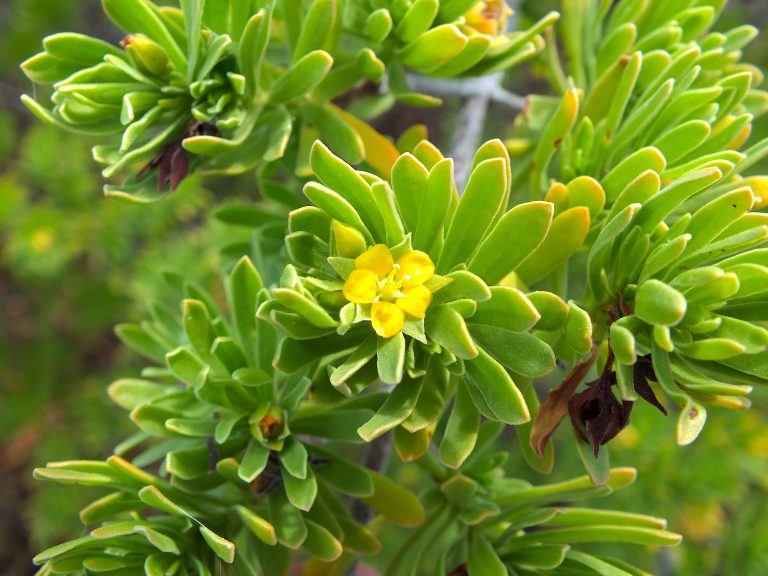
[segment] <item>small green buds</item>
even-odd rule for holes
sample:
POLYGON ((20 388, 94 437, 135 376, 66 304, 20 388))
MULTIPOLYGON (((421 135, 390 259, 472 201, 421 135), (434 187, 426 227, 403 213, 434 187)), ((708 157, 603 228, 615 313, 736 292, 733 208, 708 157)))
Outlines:
POLYGON ((142 34, 131 34, 123 39, 120 43, 125 49, 136 67, 140 70, 150 75, 157 76, 161 76, 168 70, 169 60, 165 51, 161 46, 142 34))

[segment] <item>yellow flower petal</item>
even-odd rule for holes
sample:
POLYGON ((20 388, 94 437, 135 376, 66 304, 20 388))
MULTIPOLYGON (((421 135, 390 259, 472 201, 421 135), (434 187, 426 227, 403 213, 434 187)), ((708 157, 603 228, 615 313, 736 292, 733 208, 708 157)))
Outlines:
POLYGON ((432 301, 433 295, 428 289, 421 285, 417 285, 405 290, 405 296, 396 300, 396 305, 405 312, 411 316, 421 319, 425 317, 426 310, 432 301))
POLYGON ((373 303, 371 310, 371 321, 375 332, 380 336, 386 338, 390 338, 399 332, 402 328, 405 319, 404 312, 397 306, 389 302, 380 302, 373 303))
POLYGON ((435 267, 433 262, 427 254, 419 250, 415 250, 399 259, 397 263, 399 267, 396 275, 398 279, 402 280, 405 288, 422 284, 428 280, 434 275, 435 267))
POLYGON ((349 302, 364 304, 372 303, 376 297, 378 288, 378 279, 375 273, 368 270, 354 270, 348 277, 342 288, 343 293, 349 302))
POLYGON ((382 278, 390 272, 394 265, 394 260, 388 248, 383 244, 377 244, 366 251, 355 259, 356 268, 362 270, 368 270, 376 273, 378 277, 382 278))

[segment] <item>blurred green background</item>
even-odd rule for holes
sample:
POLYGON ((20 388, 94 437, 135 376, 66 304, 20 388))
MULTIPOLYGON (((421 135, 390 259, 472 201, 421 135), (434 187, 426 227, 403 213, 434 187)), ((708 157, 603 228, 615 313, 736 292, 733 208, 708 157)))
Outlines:
MULTIPOLYGON (((102 197, 100 177, 90 156, 91 141, 41 125, 19 103, 20 92, 33 90, 16 65, 39 50, 42 36, 63 30, 84 32, 117 42, 116 30, 104 19, 98 0, 0 0, 0 495, 0 573, 17 576, 34 573, 29 561, 36 551, 79 534, 77 513, 93 493, 81 488, 44 485, 32 481, 31 469, 50 460, 102 458, 132 430, 128 418, 107 398, 106 387, 114 378, 136 374, 139 359, 121 348, 113 332, 114 324, 142 319, 150 297, 177 306, 173 292, 163 281, 159 270, 178 270, 215 289, 220 247, 231 240, 231 233, 208 216, 222 197, 255 197, 255 183, 249 178, 201 184, 193 177, 163 202, 138 207, 102 197)), ((597 504, 667 517, 671 528, 687 536, 682 547, 665 551, 626 547, 610 552, 660 575, 768 575, 768 434, 765 393, 757 390, 750 413, 712 410, 709 424, 694 445, 681 449, 674 444, 674 422, 644 404, 633 413, 633 422, 612 447, 613 464, 638 467, 640 476, 635 486, 597 504)), ((449 101, 438 111, 398 110, 380 125, 396 135, 412 122, 429 123, 433 141, 448 149, 459 101, 449 101)), ((724 30, 742 22, 761 23, 768 14, 768 0, 731 2, 718 27, 724 30)), ((583 474, 576 456, 561 451, 552 481, 583 474)), ((510 473, 537 482, 550 481, 531 472, 516 453, 516 442, 511 438, 510 473)), ((763 36, 750 46, 745 60, 768 67, 768 41, 763 36)), ((517 72, 512 75, 513 89, 521 94, 542 89, 542 83, 517 72)), ((530 0, 524 3, 521 18, 535 18, 558 3, 530 0)), ((491 107, 487 136, 501 136, 490 128, 512 119, 509 110, 491 107)), ((754 129, 753 140, 768 135, 768 124, 754 129)))

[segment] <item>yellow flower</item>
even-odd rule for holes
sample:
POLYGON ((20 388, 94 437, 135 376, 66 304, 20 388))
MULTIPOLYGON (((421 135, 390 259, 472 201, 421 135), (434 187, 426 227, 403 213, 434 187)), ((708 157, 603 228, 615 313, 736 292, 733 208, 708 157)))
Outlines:
POLYGON ((422 320, 432 300, 432 292, 423 285, 434 275, 435 268, 433 262, 426 253, 415 250, 395 261, 387 247, 382 244, 376 244, 355 259, 355 269, 348 277, 342 288, 343 293, 348 301, 358 304, 371 304, 371 320, 375 333, 385 338, 389 338, 400 332, 405 321, 406 315, 422 320))
POLYGON ((476 3, 469 11, 465 13, 464 18, 467 26, 479 33, 491 36, 497 36, 504 33, 508 17, 512 12, 504 0, 484 0, 476 3))

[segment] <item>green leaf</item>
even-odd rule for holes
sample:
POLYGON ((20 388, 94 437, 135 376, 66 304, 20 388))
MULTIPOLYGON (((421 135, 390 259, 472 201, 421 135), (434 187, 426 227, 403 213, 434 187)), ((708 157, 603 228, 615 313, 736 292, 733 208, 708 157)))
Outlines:
POLYGON ((235 544, 220 536, 204 526, 200 526, 199 531, 208 545, 215 554, 224 561, 231 564, 234 560, 235 552, 235 544))
POLYGON ((408 43, 414 41, 429 29, 437 15, 440 2, 437 0, 416 0, 410 7, 398 24, 395 30, 396 35, 404 42, 408 43))
POLYGON ((333 33, 335 22, 337 18, 337 0, 314 0, 303 18, 301 30, 294 49, 293 60, 296 61, 312 51, 326 47, 333 33))
POLYGON ((354 497, 368 497, 374 493, 374 484, 367 469, 338 455, 335 450, 330 450, 314 445, 309 448, 313 454, 317 454, 322 459, 328 461, 316 468, 315 472, 320 478, 338 490, 354 497))
POLYGON ((397 52, 397 56, 402 63, 420 72, 428 72, 446 63, 459 54, 467 43, 468 39, 455 25, 442 25, 431 29, 397 52))
POLYGON ((673 326, 679 323, 685 315, 687 307, 686 299, 679 291, 658 280, 652 279, 645 282, 638 288, 635 298, 635 314, 641 319, 653 325, 668 326, 673 326))
POLYGON ((472 300, 478 303, 484 302, 491 298, 491 291, 484 281, 474 274, 463 270, 456 270, 443 277, 448 284, 436 291, 434 302, 436 304, 468 299, 472 300))
POLYGON ((236 509, 242 521, 248 528, 259 540, 265 544, 272 546, 278 543, 274 526, 266 520, 245 506, 237 505, 236 509))
POLYGON ((176 504, 166 496, 155 486, 146 486, 139 491, 138 495, 142 502, 153 508, 175 516, 188 517, 189 515, 185 510, 176 504))
POLYGON ((181 9, 184 15, 185 27, 187 35, 187 55, 188 65, 187 74, 188 80, 194 78, 198 63, 201 39, 201 31, 205 0, 180 0, 181 9))
POLYGON ((592 335, 593 331, 592 320, 588 312, 582 309, 572 301, 568 301, 568 305, 570 310, 565 329, 565 334, 568 345, 580 354, 586 354, 593 348, 592 335))
MULTIPOLYGON (((292 505, 300 510, 307 511, 311 508, 316 498, 318 489, 315 475, 311 469, 307 469, 307 473, 306 478, 302 479, 297 478, 287 473, 282 474, 283 483, 288 499, 292 505)), ((281 459, 282 469, 285 470, 285 464, 281 459)))
MULTIPOLYGON (((305 99, 301 104, 301 111, 303 115, 317 130, 322 140, 326 141, 328 146, 346 160, 352 163, 362 162, 365 158, 365 145, 360 135, 342 116, 332 104, 326 103, 321 105, 305 99)), ((376 213, 377 221, 381 217, 376 213)))
POLYGON ((391 31, 393 26, 393 22, 390 12, 385 8, 380 8, 369 15, 366 21, 366 31, 371 40, 377 44, 385 40, 391 31))
MULTIPOLYGON (((343 160, 335 155, 322 142, 316 141, 312 147, 310 155, 310 163, 314 174, 327 186, 338 194, 349 204, 365 223, 362 227, 350 221, 338 217, 329 210, 325 209, 330 216, 361 231, 370 240, 383 241, 386 237, 384 223, 369 185, 362 176, 343 160), (374 233, 373 237, 367 231, 374 233)), ((326 208, 314 202, 321 208, 326 208)))
POLYGON ((303 96, 317 86, 330 70, 333 63, 333 59, 330 54, 322 50, 316 50, 303 56, 275 81, 269 90, 268 101, 274 104, 282 104, 303 96))
POLYGON ((567 558, 590 569, 600 576, 632 576, 632 573, 626 571, 593 556, 570 549, 567 553, 567 558))
POLYGON ((110 54, 118 58, 125 58, 125 53, 112 45, 102 40, 81 34, 71 33, 59 33, 48 36, 43 39, 43 45, 45 50, 51 57, 71 63, 77 64, 81 67, 87 67, 99 64, 103 61, 105 55, 110 54))
POLYGON ((417 526, 423 523, 425 518, 425 511, 419 499, 411 492, 389 478, 369 470, 374 486, 374 492, 372 496, 365 497, 359 499, 364 503, 392 522, 400 526, 407 527, 417 526))
POLYGON ((468 572, 470 576, 507 576, 508 572, 504 564, 499 557, 491 544, 482 536, 476 535, 470 547, 468 559, 468 572))
POLYGON ((666 132, 652 144, 661 152, 671 166, 678 160, 682 158, 705 142, 711 133, 711 129, 709 124, 702 120, 692 120, 681 124, 666 132))
POLYGON ((722 360, 732 358, 740 355, 746 353, 746 347, 738 342, 728 338, 707 338, 709 339, 698 340, 689 345, 679 346, 680 352, 690 358, 700 360, 722 360))
POLYGON ((262 473, 266 466, 268 461, 270 450, 265 446, 254 439, 251 439, 238 470, 238 475, 243 481, 248 483, 252 482, 262 473))
POLYGON ((666 168, 666 160, 663 155, 656 147, 645 147, 629 155, 617 165, 601 180, 608 202, 616 200, 621 192, 640 175, 650 170, 659 174, 666 168))
POLYGON ((583 244, 589 230, 590 224, 589 208, 581 206, 568 209, 554 218, 546 237, 536 250, 516 269, 516 272, 529 286, 542 279, 564 264, 583 244))
POLYGON ((522 536, 518 542, 521 544, 530 541, 545 543, 556 543, 571 544, 591 542, 619 542, 652 545, 662 545, 667 546, 679 544, 682 539, 680 535, 663 530, 642 527, 622 526, 585 526, 583 527, 572 527, 532 532, 522 536))
POLYGON ((120 379, 111 384, 108 389, 109 396, 114 402, 124 409, 131 410, 140 404, 176 391, 176 389, 172 388, 149 381, 136 379, 120 379))
POLYGON ((183 308, 182 317, 186 334, 190 343, 197 353, 207 359, 210 355, 211 347, 215 338, 215 334, 207 308, 204 303, 198 300, 186 299, 183 302, 183 308))
POLYGON ((476 357, 478 353, 462 316, 451 307, 444 305, 429 309, 425 321, 425 329, 431 339, 458 357, 464 359, 470 359, 476 357))
POLYGON ((517 205, 507 212, 502 217, 483 241, 474 257, 469 262, 468 269, 482 278, 491 285, 497 283, 512 272, 536 250, 545 238, 552 224, 553 206, 550 202, 531 202, 517 205), (509 242, 514 237, 516 242, 509 242))
POLYGON ((198 357, 194 355, 188 347, 180 347, 166 354, 166 362, 172 373, 180 380, 188 384, 195 384, 202 371, 206 366, 198 357))
POLYGON ((570 308, 567 303, 554 294, 543 291, 537 291, 527 294, 527 298, 534 306, 541 317, 535 326, 536 329, 549 331, 559 329, 568 318, 570 308))
POLYGON ((513 332, 521 332, 529 330, 539 322, 541 316, 531 301, 519 290, 505 286, 494 286, 490 288, 491 298, 484 301, 479 301, 475 313, 468 321, 471 327, 475 325, 486 325, 504 329, 513 332))
POLYGON ((369 442, 402 423, 412 412, 420 394, 422 386, 422 379, 412 380, 408 379, 400 382, 388 395, 385 402, 372 418, 357 429, 358 433, 364 441, 369 442))
POLYGON ((429 172, 411 153, 405 153, 397 159, 393 165, 391 177, 394 194, 407 231, 414 233, 420 221, 420 212, 427 187, 429 172))
POLYGON ((304 186, 303 191, 305 195, 311 202, 324 211, 332 218, 339 221, 360 231, 366 238, 369 242, 374 243, 371 234, 358 213, 349 201, 331 189, 314 182, 310 182, 304 186))
POLYGON ((302 294, 294 290, 286 288, 277 288, 272 291, 274 299, 291 310, 297 313, 313 325, 322 328, 335 328, 339 323, 334 319, 318 304, 302 294))
POLYGON ((275 528, 277 539, 280 544, 292 549, 298 549, 307 537, 308 531, 302 513, 289 502, 283 491, 277 491, 269 497, 269 518, 270 522, 275 528))
POLYGON ((574 434, 574 438, 578 454, 592 482, 597 486, 602 486, 607 484, 610 479, 610 468, 609 451, 607 446, 604 445, 596 457, 592 445, 583 441, 574 434))
POLYGON ((440 446, 440 459, 443 464, 454 469, 459 468, 472 452, 476 443, 480 425, 480 415, 473 402, 464 382, 459 382, 456 396, 440 446))
POLYGON ((701 191, 722 178, 723 174, 719 168, 702 168, 677 179, 664 188, 645 203, 636 217, 635 224, 641 227, 646 233, 651 233, 664 218, 691 196, 701 191))
POLYGON ((302 545, 306 549, 316 558, 323 562, 331 562, 335 560, 342 554, 343 550, 341 542, 335 538, 331 532, 324 527, 310 520, 306 520, 306 524, 308 531, 307 536, 302 545))
POLYGON ((284 470, 297 479, 305 479, 307 476, 307 464, 308 456, 307 451, 302 442, 290 436, 285 443, 283 449, 280 453, 280 461, 284 470))
POLYGON ((453 159, 443 159, 433 166, 429 173, 426 186, 421 195, 421 204, 417 211, 417 217, 412 242, 414 248, 428 252, 440 236, 450 207, 455 194, 455 187, 453 179, 453 159))
POLYGON ((629 329, 615 322, 610 326, 610 345, 618 362, 625 365, 633 365, 637 359, 637 355, 634 335, 629 329))
POLYGON ((491 37, 479 34, 469 36, 467 43, 459 54, 449 61, 442 65, 430 71, 430 76, 441 78, 449 78, 458 76, 465 72, 474 73, 473 67, 480 63, 487 54, 492 43, 491 37))
POLYGON ((470 331, 477 344, 492 355, 498 362, 513 372, 524 376, 539 377, 546 375, 555 368, 555 356, 550 346, 532 334, 524 332, 520 333, 496 326, 470 324, 470 331))
POLYGON ((121 324, 115 327, 115 332, 122 342, 131 349, 148 358, 162 364, 165 358, 166 350, 164 343, 149 332, 142 326, 130 324, 121 324))
POLYGON ((574 87, 566 91, 562 101, 543 131, 534 155, 534 162, 531 177, 531 188, 535 198, 546 189, 547 169, 552 158, 567 134, 569 134, 577 118, 579 110, 579 101, 578 92, 574 87))
POLYGON ((401 331, 390 338, 378 338, 377 354, 377 366, 379 377, 382 382, 389 384, 399 384, 402 379, 405 360, 406 346, 405 339, 401 331))
POLYGON ((451 222, 437 267, 440 273, 448 272, 455 266, 469 260, 474 253, 492 225, 499 211, 505 208, 502 204, 507 194, 507 165, 503 159, 495 158, 481 162, 471 174, 468 182, 451 222))
POLYGON ((425 428, 412 432, 407 431, 404 427, 399 427, 394 430, 394 446, 398 455, 403 462, 410 462, 418 459, 426 453, 430 446, 431 432, 425 428))
POLYGON ((291 422, 291 429, 296 434, 306 434, 345 442, 360 443, 360 438, 356 430, 372 417, 374 413, 369 409, 348 409, 331 410, 315 414, 311 414, 296 416, 291 422))
POLYGON ((271 13, 260 10, 256 15, 251 16, 244 28, 240 44, 238 58, 240 71, 246 77, 246 92, 252 99, 259 92, 263 60, 269 38, 271 26, 271 13))
POLYGON ((465 362, 466 375, 478 389, 487 403, 488 407, 502 422, 513 425, 521 424, 530 420, 530 414, 521 393, 505 369, 486 352, 478 347, 478 356, 472 360, 465 362))

